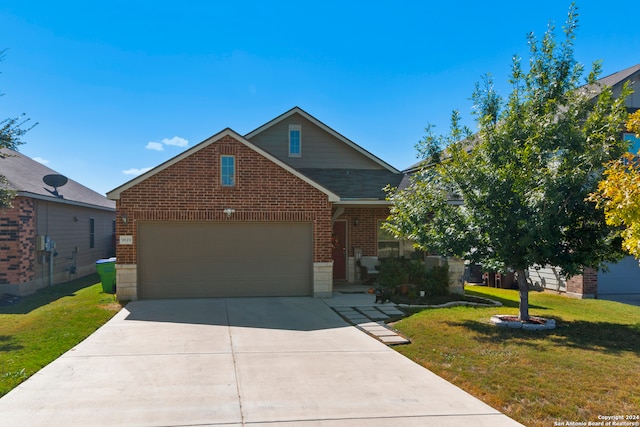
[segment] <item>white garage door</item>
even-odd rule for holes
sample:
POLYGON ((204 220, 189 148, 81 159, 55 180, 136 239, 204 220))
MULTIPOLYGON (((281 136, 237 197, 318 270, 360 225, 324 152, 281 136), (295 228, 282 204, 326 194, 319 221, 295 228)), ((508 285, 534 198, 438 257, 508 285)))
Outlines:
POLYGON ((141 222, 138 226, 138 268, 139 298, 155 298, 233 297, 248 296, 299 296, 312 294, 312 262, 313 240, 311 223, 268 223, 262 222, 224 223, 141 222))

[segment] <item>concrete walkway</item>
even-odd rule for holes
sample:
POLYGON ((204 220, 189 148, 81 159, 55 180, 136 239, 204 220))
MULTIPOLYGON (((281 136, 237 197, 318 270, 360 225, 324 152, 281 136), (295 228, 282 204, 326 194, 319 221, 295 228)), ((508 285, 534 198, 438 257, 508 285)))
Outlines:
POLYGON ((397 345, 410 343, 410 340, 386 325, 386 322, 394 319, 398 319, 404 316, 404 312, 392 303, 388 302, 384 303, 375 303, 375 295, 369 294, 361 288, 354 287, 350 288, 343 288, 343 291, 337 291, 333 292, 333 298, 322 300, 340 316, 349 323, 387 345, 397 345))
POLYGON ((40 371, 0 400, 0 425, 5 426, 251 426, 426 426, 515 426, 519 424, 346 323, 322 300, 302 297, 170 300, 149 300, 130 303, 111 320, 87 339, 40 371))

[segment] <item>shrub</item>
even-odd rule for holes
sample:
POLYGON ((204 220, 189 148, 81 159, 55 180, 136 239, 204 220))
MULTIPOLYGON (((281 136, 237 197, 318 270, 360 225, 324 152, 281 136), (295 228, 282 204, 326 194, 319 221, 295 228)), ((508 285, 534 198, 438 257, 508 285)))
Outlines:
POLYGON ((378 281, 381 286, 393 288, 405 282, 406 272, 401 261, 397 258, 383 258, 380 263, 378 281))

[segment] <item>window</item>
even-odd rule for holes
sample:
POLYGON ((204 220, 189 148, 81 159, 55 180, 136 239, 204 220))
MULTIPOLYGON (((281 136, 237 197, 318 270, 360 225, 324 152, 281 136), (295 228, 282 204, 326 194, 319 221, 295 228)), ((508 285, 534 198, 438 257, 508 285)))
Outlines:
POLYGON ((221 182, 222 186, 235 186, 235 156, 229 155, 222 155, 221 158, 221 182))
POLYGON ((396 258, 400 256, 400 241, 396 239, 388 232, 382 229, 381 226, 384 221, 380 220, 382 221, 378 221, 378 231, 377 235, 378 245, 378 257, 381 258, 394 257, 396 258))
POLYGON ((635 134, 629 133, 623 133, 623 138, 625 141, 629 141, 630 145, 629 150, 631 153, 635 155, 640 149, 640 138, 635 137, 635 134))
POLYGON ((90 217, 89 222, 89 229, 90 227, 89 233, 89 237, 90 241, 89 246, 91 248, 95 248, 95 219, 90 217))
POLYGON ((301 157, 301 125, 289 125, 289 157, 301 157))

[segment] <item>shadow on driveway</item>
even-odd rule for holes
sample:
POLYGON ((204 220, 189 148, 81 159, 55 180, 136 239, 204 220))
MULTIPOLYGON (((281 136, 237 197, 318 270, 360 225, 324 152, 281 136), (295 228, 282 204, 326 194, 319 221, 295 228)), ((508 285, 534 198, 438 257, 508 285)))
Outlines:
POLYGON ((259 298, 222 298, 188 299, 146 300, 131 302, 124 308, 130 313, 126 316, 125 321, 145 321, 242 327, 304 331, 320 330, 344 327, 348 325, 325 305, 321 300, 308 297, 263 297, 259 298))

